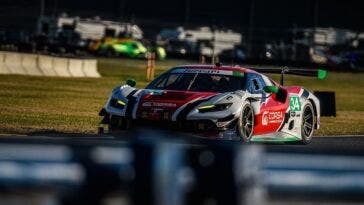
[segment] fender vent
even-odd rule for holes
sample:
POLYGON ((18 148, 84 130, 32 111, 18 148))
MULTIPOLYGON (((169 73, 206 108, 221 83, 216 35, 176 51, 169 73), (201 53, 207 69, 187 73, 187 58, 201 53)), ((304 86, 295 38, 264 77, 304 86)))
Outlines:
POLYGON ((291 130, 293 129, 294 125, 294 120, 292 120, 289 124, 289 125, 288 129, 291 130))

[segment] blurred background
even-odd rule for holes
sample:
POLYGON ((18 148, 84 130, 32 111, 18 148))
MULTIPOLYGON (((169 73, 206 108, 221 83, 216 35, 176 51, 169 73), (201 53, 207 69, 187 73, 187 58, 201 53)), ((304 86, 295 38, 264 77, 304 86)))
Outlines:
MULTIPOLYGON (((121 204, 164 205, 201 204, 205 205, 284 204, 363 204, 364 200, 364 63, 364 3, 353 0, 278 0, 274 1, 262 0, 172 0, 102 0, 0 0, 0 204, 31 204, 54 205, 68 204, 108 205, 121 204), (301 85, 321 96, 322 108, 329 113, 321 118, 321 125, 310 145, 277 145, 255 144, 244 145, 240 142, 203 140, 190 135, 147 128, 131 130, 116 136, 96 135, 100 119, 98 113, 105 103, 112 89, 130 79, 137 80, 136 88, 144 88, 155 77, 172 67, 183 64, 208 64, 221 61, 224 65, 280 69, 286 67, 329 70, 327 78, 321 81, 308 77, 285 76, 285 85, 301 85)), ((278 81, 280 75, 268 75, 278 81)))
POLYGON ((124 55, 130 57, 141 57, 148 50, 156 51, 159 58, 187 58, 198 59, 202 54, 207 57, 218 56, 220 60, 232 63, 238 62, 305 65, 318 64, 346 70, 363 68, 363 25, 360 19, 363 19, 363 6, 360 2, 352 0, 344 1, 314 0, 293 2, 288 0, 270 1, 257 0, 241 1, 228 0, 223 2, 219 1, 193 1, 189 0, 167 1, 163 0, 147 1, 110 0, 100 1, 94 0, 88 1, 28 0, 1 1, 0 36, 1 50, 13 50, 25 52, 38 52, 64 55, 68 54, 106 56, 124 55), (133 47, 125 51, 115 48, 115 44, 127 44, 131 42, 133 47))
MULTIPOLYGON (((32 133, 82 133, 95 134, 99 119, 96 114, 105 102, 111 89, 129 79, 135 79, 139 88, 145 87, 153 78, 145 75, 150 68, 155 77, 175 65, 221 62, 225 65, 239 65, 245 67, 289 67, 330 70, 328 77, 325 81, 291 76, 286 78, 286 85, 301 85, 313 91, 323 91, 327 93, 322 101, 329 110, 330 116, 321 118, 322 128, 315 135, 356 134, 363 134, 364 93, 363 50, 364 29, 363 18, 363 4, 355 0, 339 1, 318 0, 298 1, 281 0, 277 1, 251 0, 201 1, 182 0, 174 1, 157 0, 153 1, 107 0, 102 1, 40 0, 5 0, 0 2, 0 81, 2 88, 0 92, 0 132, 5 133, 27 134, 32 133)), ((278 80, 279 75, 270 75, 273 79, 278 80)))

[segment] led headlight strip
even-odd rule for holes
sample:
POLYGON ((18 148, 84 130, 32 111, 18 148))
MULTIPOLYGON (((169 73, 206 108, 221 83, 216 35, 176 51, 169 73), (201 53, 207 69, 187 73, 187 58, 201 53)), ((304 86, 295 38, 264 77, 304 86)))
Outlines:
POLYGON ((206 112, 210 112, 221 111, 228 109, 232 104, 233 103, 226 103, 222 104, 216 104, 206 105, 198 107, 198 111, 202 113, 206 112))
POLYGON ((116 103, 120 105, 125 106, 126 105, 125 102, 121 101, 122 100, 117 100, 116 103))
POLYGON ((126 103, 124 101, 113 98, 110 100, 110 104, 111 106, 119 109, 123 109, 126 105, 126 103))

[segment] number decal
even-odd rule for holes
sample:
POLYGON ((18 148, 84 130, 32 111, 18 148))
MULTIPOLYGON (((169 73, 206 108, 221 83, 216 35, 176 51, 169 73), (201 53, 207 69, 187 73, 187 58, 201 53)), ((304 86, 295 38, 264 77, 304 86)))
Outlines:
POLYGON ((298 96, 291 96, 290 99, 290 111, 301 111, 301 105, 300 100, 298 96))

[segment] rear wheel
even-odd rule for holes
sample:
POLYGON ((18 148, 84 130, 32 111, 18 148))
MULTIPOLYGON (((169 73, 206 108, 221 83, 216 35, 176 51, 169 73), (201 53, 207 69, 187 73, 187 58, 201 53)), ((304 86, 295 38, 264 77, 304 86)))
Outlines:
POLYGON ((251 139, 253 131, 254 125, 254 114, 253 107, 249 104, 248 103, 243 106, 240 117, 239 117, 237 129, 238 134, 244 142, 249 142, 251 139))
POLYGON ((304 107, 302 112, 302 116, 301 133, 302 139, 301 141, 303 144, 307 144, 311 142, 312 137, 314 129, 315 121, 315 116, 313 107, 311 103, 307 103, 304 107))
POLYGON ((111 48, 110 47, 107 51, 106 55, 109 57, 116 57, 117 56, 115 50, 111 48))

